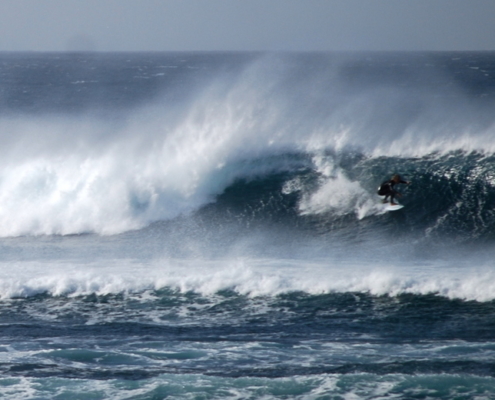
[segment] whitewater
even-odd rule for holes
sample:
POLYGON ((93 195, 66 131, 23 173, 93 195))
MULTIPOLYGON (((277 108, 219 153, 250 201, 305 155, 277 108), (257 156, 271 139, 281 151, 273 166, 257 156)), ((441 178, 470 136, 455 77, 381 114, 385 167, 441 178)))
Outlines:
POLYGON ((489 52, 421 53, 0 53, 0 391, 0 396, 11 399, 297 398, 302 399, 488 399, 495 395, 495 325, 494 235, 495 227, 495 54, 489 52), (403 210, 386 213, 376 192, 379 184, 397 173, 412 184, 399 186, 403 210))

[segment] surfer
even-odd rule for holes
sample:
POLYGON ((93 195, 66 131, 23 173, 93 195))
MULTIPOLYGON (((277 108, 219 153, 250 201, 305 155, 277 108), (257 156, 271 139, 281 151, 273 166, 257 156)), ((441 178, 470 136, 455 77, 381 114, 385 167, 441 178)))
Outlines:
POLYGON ((401 197, 401 193, 400 193, 393 188, 397 184, 410 184, 410 181, 405 181, 401 179, 400 175, 394 174, 390 180, 383 182, 380 186, 378 190, 378 195, 385 196, 383 203, 385 203, 388 201, 388 197, 390 197, 390 205, 397 205, 394 200, 396 196, 401 197))

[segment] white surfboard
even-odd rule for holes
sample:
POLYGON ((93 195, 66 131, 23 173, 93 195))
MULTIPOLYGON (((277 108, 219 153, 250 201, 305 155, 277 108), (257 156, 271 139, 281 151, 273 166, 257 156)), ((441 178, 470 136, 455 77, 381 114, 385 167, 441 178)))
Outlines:
POLYGON ((400 204, 391 205, 390 203, 386 203, 382 205, 384 207, 386 211, 394 211, 402 209, 404 206, 400 204))

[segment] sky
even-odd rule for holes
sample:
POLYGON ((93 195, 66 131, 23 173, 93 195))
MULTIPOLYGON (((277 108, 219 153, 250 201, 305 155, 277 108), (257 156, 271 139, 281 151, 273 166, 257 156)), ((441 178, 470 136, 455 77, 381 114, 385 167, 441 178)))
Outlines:
POLYGON ((495 50, 495 0, 0 0, 0 51, 396 51, 442 51, 495 50))

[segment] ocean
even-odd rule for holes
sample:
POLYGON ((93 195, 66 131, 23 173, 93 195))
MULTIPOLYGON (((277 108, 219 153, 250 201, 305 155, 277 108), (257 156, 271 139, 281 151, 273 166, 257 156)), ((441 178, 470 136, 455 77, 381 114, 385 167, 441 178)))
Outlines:
POLYGON ((0 53, 0 393, 2 399, 344 399, 494 399, 495 393, 495 52, 279 53, 10 53, 0 53), (397 186, 404 209, 386 213, 376 188, 395 173, 412 184, 397 186))

